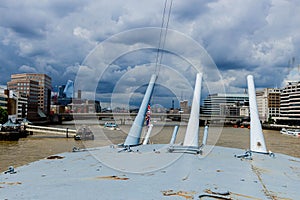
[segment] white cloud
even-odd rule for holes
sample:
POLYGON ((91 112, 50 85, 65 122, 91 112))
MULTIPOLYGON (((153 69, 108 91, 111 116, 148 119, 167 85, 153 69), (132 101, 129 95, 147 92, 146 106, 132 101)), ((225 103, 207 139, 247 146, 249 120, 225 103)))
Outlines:
POLYGON ((25 65, 21 65, 23 66, 19 67, 19 72, 26 73, 37 73, 37 72, 36 68, 25 65))
POLYGON ((88 40, 90 40, 91 33, 90 32, 90 31, 84 28, 80 27, 76 27, 73 31, 73 34, 78 37, 81 38, 88 40))
POLYGON ((19 45, 20 53, 19 51, 20 56, 25 56, 32 53, 33 49, 33 47, 31 43, 25 42, 20 42, 19 45))
POLYGON ((282 38, 275 41, 268 41, 270 40, 260 42, 260 43, 252 45, 252 54, 250 58, 251 58, 256 62, 263 63, 269 66, 274 65, 272 64, 286 62, 286 59, 290 56, 291 52, 294 52, 294 47, 292 43, 292 39, 293 38, 289 37, 287 38, 282 38))
MULTIPOLYGON (((134 89, 134 84, 140 84, 140 79, 147 79, 143 70, 148 69, 144 66, 155 58, 155 52, 131 52, 135 49, 148 45, 153 47, 158 45, 158 35, 153 32, 141 32, 118 41, 115 34, 135 28, 154 27, 160 27, 164 2, 159 0, 149 1, 130 0, 125 2, 121 0, 111 1, 70 1, 35 1, 29 0, 25 2, 4 0, 0 9, 0 48, 1 54, 0 66, 8 66, 0 71, 6 78, 17 70, 26 71, 34 71, 43 73, 49 71, 52 75, 54 84, 64 83, 69 79, 74 80, 81 64, 86 64, 84 60, 96 46, 96 45, 115 35, 114 42, 119 44, 110 44, 101 50, 109 60, 120 61, 115 63, 106 63, 96 58, 98 68, 82 68, 82 73, 90 80, 85 82, 88 86, 99 81, 100 76, 104 71, 106 67, 112 64, 102 79, 106 84, 110 81, 115 83, 129 71, 138 77, 129 76, 122 86, 125 90, 134 89), (119 55, 115 52, 126 52, 127 49, 128 55, 119 55), (138 72, 132 72, 139 68, 138 72), (18 70, 17 66, 22 66, 18 70)), ((193 0, 181 1, 173 0, 173 8, 168 28, 178 31, 191 38, 204 47, 216 63, 223 78, 223 83, 228 91, 241 91, 247 74, 254 74, 259 86, 279 85, 291 75, 286 68, 288 62, 293 56, 297 59, 295 65, 299 64, 300 46, 300 2, 296 0, 212 0, 201 1, 193 0)), ((190 62, 205 66, 205 61, 196 61, 202 58, 194 49, 193 44, 188 44, 180 37, 176 37, 169 32, 165 48, 177 53, 177 56, 166 55, 163 60, 164 65, 172 67, 185 77, 189 77, 189 82, 193 84, 193 76, 195 72, 190 62), (186 57, 183 61, 180 56, 186 57)), ((206 67, 204 77, 215 88, 222 82, 210 67, 206 67)), ((184 88, 185 84, 167 79, 166 84, 177 84, 178 88, 184 88)), ((113 87, 112 83, 109 87, 113 87)))

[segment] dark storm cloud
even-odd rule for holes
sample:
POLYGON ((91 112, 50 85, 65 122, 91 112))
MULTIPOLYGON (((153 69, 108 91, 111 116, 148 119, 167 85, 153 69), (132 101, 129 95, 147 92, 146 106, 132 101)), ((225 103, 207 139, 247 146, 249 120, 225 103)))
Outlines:
POLYGON ((54 13, 57 17, 61 18, 66 16, 70 14, 71 13, 77 12, 81 12, 84 8, 90 1, 88 0, 84 1, 78 0, 63 0, 65 1, 57 0, 52 0, 47 2, 48 5, 46 5, 52 13, 54 13))
MULTIPOLYGON (((1 84, 5 84, 12 73, 34 72, 51 74, 54 85, 64 83, 69 79, 74 80, 80 65, 95 47, 113 36, 133 28, 160 27, 164 5, 164 1, 158 0, 151 1, 123 0, 105 1, 57 0, 45 1, 29 0, 25 1, 3 0, 0 6, 0 60, 1 84)), ((280 86, 287 79, 299 80, 300 76, 296 69, 300 61, 300 27, 300 2, 296 0, 218 0, 208 1, 189 0, 183 1, 173 0, 173 7, 170 18, 169 28, 178 31, 191 38, 204 47, 217 65, 223 78, 223 84, 229 92, 240 92, 244 90, 246 75, 253 74, 256 78, 256 84, 260 87, 280 86)), ((119 85, 115 90, 131 92, 136 90, 135 85, 144 85, 149 77, 150 70, 147 65, 155 60, 155 48, 139 51, 132 51, 128 48, 128 54, 117 57, 110 65, 101 79, 99 87, 108 92, 112 91, 120 79, 123 84, 119 85), (130 76, 129 72, 139 77, 130 76)), ((116 36, 114 42, 120 44, 120 48, 125 48, 134 45, 159 44, 159 35, 153 35, 153 31, 133 34, 119 40, 116 36)), ((182 75, 192 80, 185 81, 192 85, 194 76, 192 69, 186 75, 183 71, 192 67, 187 62, 180 59, 180 55, 172 56, 166 52, 162 63, 171 69, 178 69, 178 79, 182 75)), ((184 52, 194 53, 190 48, 176 38, 172 38, 167 45, 184 49, 184 52)), ((184 82, 173 82, 169 78, 164 79, 170 86, 175 84, 182 90, 186 89, 184 82)), ((86 75, 96 80, 91 71, 85 70, 86 75)), ((108 55, 119 49, 106 49, 108 55)), ((166 69, 167 74, 171 73, 166 69)))
POLYGON ((203 1, 195 0, 189 0, 185 1, 174 1, 172 13, 172 17, 174 17, 174 20, 183 21, 191 21, 196 20, 202 15, 209 11, 208 10, 207 4, 210 3, 217 1, 215 0, 201 0, 203 1))

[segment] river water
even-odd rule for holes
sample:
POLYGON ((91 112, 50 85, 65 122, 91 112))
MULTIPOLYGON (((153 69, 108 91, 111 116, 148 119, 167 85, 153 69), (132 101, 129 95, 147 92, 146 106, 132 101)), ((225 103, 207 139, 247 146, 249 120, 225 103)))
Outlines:
MULTIPOLYGON (((76 141, 72 138, 66 138, 63 136, 42 133, 29 136, 26 138, 22 138, 17 141, 0 141, 0 172, 5 171, 10 166, 18 167, 54 154, 72 151, 73 147, 86 148, 123 143, 131 126, 126 125, 120 126, 120 130, 108 130, 98 125, 91 125, 90 127, 93 131, 96 139, 92 141, 76 141)), ((249 129, 244 128, 220 127, 210 127, 209 130, 208 144, 213 145, 236 148, 243 149, 249 149, 249 129)), ((300 158, 300 138, 280 134, 279 131, 271 130, 263 130, 266 143, 268 149, 275 153, 281 153, 300 158)), ((150 140, 151 143, 169 143, 173 130, 173 126, 154 126, 150 140)), ((177 143, 183 142, 186 126, 180 126, 177 137, 176 142, 177 143)), ((61 125, 60 127, 76 128, 71 124, 66 125, 61 125)), ((203 126, 200 129, 200 135, 203 133, 203 126)), ((201 143, 201 136, 199 137, 201 143)))

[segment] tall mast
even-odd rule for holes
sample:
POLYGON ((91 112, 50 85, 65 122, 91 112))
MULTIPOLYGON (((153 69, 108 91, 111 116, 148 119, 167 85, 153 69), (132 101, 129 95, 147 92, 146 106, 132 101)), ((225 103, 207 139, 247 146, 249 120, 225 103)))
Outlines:
POLYGON ((198 147, 199 145, 199 125, 200 107, 201 89, 202 73, 197 73, 195 85, 194 93, 193 97, 192 106, 187 128, 186 133, 184 140, 183 146, 189 146, 198 147))
POLYGON ((151 78, 146 91, 144 97, 137 115, 131 127, 128 135, 125 141, 124 146, 134 146, 139 144, 145 117, 148 105, 150 101, 150 100, 157 77, 154 73, 151 77, 151 78))
POLYGON ((262 130, 261 123, 260 123, 258 111, 256 99, 256 95, 253 77, 252 75, 248 75, 247 77, 248 89, 249 100, 250 114, 250 150, 254 152, 264 153, 268 153, 267 150, 262 130))

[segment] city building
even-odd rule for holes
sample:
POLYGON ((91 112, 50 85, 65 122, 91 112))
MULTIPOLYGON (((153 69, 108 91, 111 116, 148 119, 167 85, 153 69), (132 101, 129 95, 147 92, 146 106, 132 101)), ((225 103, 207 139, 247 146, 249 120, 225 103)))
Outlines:
POLYGON ((24 92, 28 95, 31 95, 29 91, 29 90, 30 86, 35 83, 29 83, 31 84, 29 87, 28 82, 28 80, 37 82, 38 93, 37 98, 38 108, 40 108, 45 114, 49 114, 50 110, 51 98, 51 87, 52 89, 51 83, 51 79, 48 75, 44 74, 40 74, 28 73, 30 74, 24 73, 26 74, 15 74, 11 75, 11 80, 8 84, 8 89, 13 90, 24 92), (19 85, 15 83, 20 83, 19 85))
POLYGON ((72 103, 67 106, 69 106, 71 111, 75 113, 97 113, 101 112, 101 109, 100 102, 96 100, 91 100, 77 99, 73 99, 73 101, 72 103))
POLYGON ((0 87, 0 107, 1 107, 6 110, 8 109, 8 97, 5 93, 5 88, 0 87))
POLYGON ((280 98, 280 117, 278 117, 274 118, 278 124, 299 125, 300 125, 300 81, 291 81, 287 83, 287 84, 282 90, 280 98))
POLYGON ((257 104, 260 120, 263 122, 267 122, 275 117, 279 117, 280 115, 280 101, 281 89, 271 88, 266 88, 262 90, 256 92, 256 96, 257 104))
POLYGON ((38 111, 39 86, 37 81, 35 81, 27 79, 22 79, 20 80, 13 80, 7 83, 8 90, 18 92, 25 94, 28 99, 27 108, 27 118, 31 120, 36 120, 39 118, 38 111))
POLYGON ((6 93, 8 97, 8 115, 14 116, 16 118, 27 118, 28 106, 28 98, 26 94, 21 92, 17 92, 12 90, 6 90, 6 93))
POLYGON ((251 116, 248 114, 250 114, 249 111, 250 113, 249 109, 249 105, 245 106, 241 106, 240 109, 240 116, 247 117, 251 116))
POLYGON ((180 111, 184 114, 189 114, 190 112, 190 107, 188 105, 188 100, 183 100, 181 101, 180 102, 180 111))
MULTIPOLYGON (((56 85, 54 94, 52 97, 52 104, 55 105, 68 106, 66 105, 71 104, 73 99, 75 98, 74 93, 74 85, 73 81, 69 80, 68 81, 66 85, 57 86, 56 85)), ((81 99, 81 90, 79 90, 78 93, 78 99, 81 99)))
POLYGON ((62 85, 58 87, 58 93, 56 97, 56 101, 53 103, 56 105, 61 105, 65 106, 71 103, 72 103, 73 97, 67 96, 65 92, 64 92, 66 88, 66 85, 62 85))
POLYGON ((232 116, 237 117, 235 116, 240 116, 241 110, 240 112, 241 107, 239 105, 235 104, 220 104, 220 115, 225 116, 232 116))
POLYGON ((215 93, 217 94, 212 94, 208 95, 206 99, 205 98, 203 104, 202 108, 201 113, 209 115, 228 115, 239 116, 240 114, 240 107, 247 105, 249 101, 248 94, 227 94, 215 93))
POLYGON ((7 88, 14 91, 18 92, 23 93, 27 96, 28 100, 27 115, 28 119, 35 120, 41 117, 45 117, 45 114, 49 114, 50 112, 51 85, 51 78, 44 74, 15 74, 11 75, 11 80, 7 84, 7 88))
POLYGON ((52 98, 53 105, 52 103, 51 108, 51 115, 62 113, 97 113, 101 112, 101 110, 100 101, 94 100, 92 100, 82 99, 82 91, 80 90, 77 91, 77 98, 75 98, 74 93, 74 85, 73 81, 69 80, 68 80, 67 84, 57 87, 57 91, 52 98))

